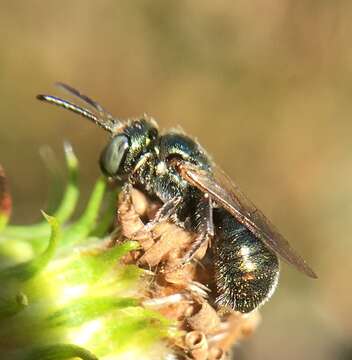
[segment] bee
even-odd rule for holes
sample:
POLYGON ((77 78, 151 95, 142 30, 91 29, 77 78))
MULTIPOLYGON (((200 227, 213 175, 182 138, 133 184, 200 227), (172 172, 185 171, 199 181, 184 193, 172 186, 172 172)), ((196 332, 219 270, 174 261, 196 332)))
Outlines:
POLYGON ((82 116, 88 119, 109 133, 111 137, 100 156, 100 166, 103 173, 108 177, 128 186, 123 187, 125 192, 134 187, 142 191, 150 198, 159 200, 162 204, 155 217, 145 224, 146 229, 151 230, 162 221, 170 221, 183 228, 196 234, 191 246, 180 263, 185 264, 192 260, 197 251, 202 245, 211 243, 216 289, 216 302, 218 306, 245 313, 251 312, 260 306, 271 297, 277 285, 279 276, 279 257, 311 278, 318 278, 307 262, 294 251, 290 245, 256 206, 243 194, 235 183, 221 170, 212 161, 200 144, 186 135, 177 131, 160 133, 156 121, 147 115, 139 118, 122 121, 114 117, 95 101, 66 84, 59 83, 58 86, 84 102, 89 108, 79 106, 71 102, 52 95, 37 95, 39 100, 59 106, 82 116))

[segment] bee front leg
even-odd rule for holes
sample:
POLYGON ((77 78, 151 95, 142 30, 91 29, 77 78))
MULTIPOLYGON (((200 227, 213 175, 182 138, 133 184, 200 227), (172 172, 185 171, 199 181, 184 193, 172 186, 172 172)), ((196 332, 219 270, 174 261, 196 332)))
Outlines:
POLYGON ((137 211, 136 207, 141 207, 141 202, 144 207, 148 206, 144 202, 143 198, 139 200, 139 204, 136 204, 137 200, 133 198, 133 192, 135 191, 130 183, 123 186, 123 187, 119 195, 118 204, 117 210, 116 229, 121 230, 124 237, 131 239, 135 233, 137 233, 144 225, 140 217, 140 212, 137 211))
POLYGON ((147 223, 139 230, 133 235, 138 236, 142 233, 145 233, 150 232, 159 224, 162 222, 169 220, 175 213, 178 207, 182 200, 182 196, 177 196, 168 201, 162 205, 160 209, 157 212, 152 220, 147 223))

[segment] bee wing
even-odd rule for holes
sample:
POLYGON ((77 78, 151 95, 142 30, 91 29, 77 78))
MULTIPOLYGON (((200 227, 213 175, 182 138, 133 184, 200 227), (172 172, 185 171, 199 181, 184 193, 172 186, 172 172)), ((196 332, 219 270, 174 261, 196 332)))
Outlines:
POLYGON ((212 175, 192 164, 185 162, 178 162, 177 168, 181 176, 188 182, 203 192, 209 194, 213 199, 217 203, 229 212, 241 223, 245 226, 258 238, 273 251, 283 258, 287 262, 303 273, 312 278, 317 278, 316 274, 309 266, 302 257, 299 256, 292 248, 286 239, 276 230, 274 226, 254 204, 243 194, 239 188, 222 170, 215 168, 213 175, 212 175))

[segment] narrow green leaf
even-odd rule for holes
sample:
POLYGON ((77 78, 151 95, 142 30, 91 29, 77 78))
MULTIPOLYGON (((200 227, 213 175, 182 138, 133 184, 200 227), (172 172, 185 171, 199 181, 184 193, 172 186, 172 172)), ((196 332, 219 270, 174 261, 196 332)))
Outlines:
POLYGON ((43 215, 48 222, 51 228, 51 235, 47 249, 40 255, 29 261, 23 263, 8 267, 0 271, 0 281, 8 280, 11 279, 21 281, 25 281, 31 278, 43 269, 48 263, 53 256, 55 252, 59 238, 59 225, 57 221, 54 217, 47 215, 43 212, 43 215))
POLYGON ((86 208, 79 220, 72 225, 67 228, 64 233, 62 245, 71 245, 77 243, 86 238, 95 226, 98 217, 99 211, 104 195, 106 187, 106 182, 104 177, 100 177, 96 183, 92 192, 86 208))
POLYGON ((99 297, 101 298, 81 298, 75 301, 55 312, 47 318, 45 322, 47 326, 51 327, 62 326, 77 326, 103 315, 115 309, 137 306, 138 304, 137 300, 132 298, 99 297))
MULTIPOLYGON (((130 307, 132 308, 127 308, 117 314, 107 319, 107 322, 105 327, 104 340, 108 342, 112 342, 116 347, 113 352, 121 353, 128 348, 133 348, 144 349, 157 341, 162 339, 168 336, 171 323, 171 321, 165 319, 159 314, 155 312, 147 311, 141 307, 130 307)), ((98 338, 96 344, 92 338, 91 342, 92 348, 99 348, 99 340, 98 338)))
POLYGON ((53 149, 48 145, 40 146, 39 153, 46 168, 48 175, 49 180, 48 199, 48 204, 45 212, 52 214, 56 211, 58 204, 60 204, 64 190, 65 178, 60 165, 53 149))
MULTIPOLYGON (((97 281, 100 281, 106 273, 112 270, 116 270, 115 264, 117 264, 121 257, 129 252, 138 248, 138 243, 133 241, 129 241, 109 249, 101 249, 96 252, 78 253, 70 259, 62 263, 62 265, 57 268, 53 269, 54 275, 59 274, 60 280, 71 286, 78 284, 92 284, 97 281)), ((123 272, 122 275, 114 273, 113 277, 116 277, 119 284, 124 283, 126 279, 130 280, 128 275, 125 276, 123 270, 119 270, 123 272)), ((140 273, 139 267, 138 269, 138 276, 133 276, 136 281, 140 273)), ((125 270, 125 267, 121 268, 125 270)))
POLYGON ((34 349, 26 356, 25 356, 23 360, 62 360, 75 358, 79 358, 83 360, 98 360, 98 358, 90 352, 83 348, 73 344, 54 344, 52 345, 45 346, 34 349))
POLYGON ((107 271, 111 270, 113 265, 118 263, 121 258, 132 250, 136 250, 139 246, 138 242, 134 241, 128 241, 124 243, 114 247, 110 249, 104 249, 101 253, 91 256, 86 256, 82 255, 74 267, 78 270, 79 266, 84 272, 83 276, 87 282, 87 275, 90 274, 89 281, 95 280, 99 280, 107 271))
POLYGON ((78 178, 78 160, 75 154, 71 145, 67 141, 64 144, 65 155, 69 177, 67 187, 64 194, 63 199, 60 205, 54 215, 61 224, 68 220, 74 211, 78 200, 79 195, 78 178))
POLYGON ((100 215, 99 221, 96 225, 94 229, 92 229, 90 236, 97 237, 102 237, 106 236, 110 228, 114 221, 114 216, 116 215, 117 197, 118 190, 116 191, 111 191, 107 192, 107 205, 105 210, 101 216, 100 215))

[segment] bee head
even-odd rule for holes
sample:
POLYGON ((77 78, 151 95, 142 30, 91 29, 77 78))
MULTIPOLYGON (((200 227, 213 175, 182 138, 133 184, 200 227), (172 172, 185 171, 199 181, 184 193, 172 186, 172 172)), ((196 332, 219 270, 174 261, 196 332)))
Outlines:
POLYGON ((100 158, 100 166, 102 171, 106 176, 118 179, 126 177, 133 169, 142 154, 151 146, 158 135, 158 129, 157 124, 154 119, 145 115, 143 118, 131 120, 122 121, 114 117, 103 108, 100 104, 73 88, 63 83, 57 83, 57 85, 90 106, 90 109, 79 106, 71 102, 52 95, 38 95, 37 99, 59 106, 82 116, 90 120, 100 127, 109 132, 112 137, 102 152, 100 158))
POLYGON ((141 119, 129 120, 122 126, 119 129, 113 136, 102 152, 100 158, 100 166, 103 173, 108 176, 113 178, 122 179, 129 175, 133 170, 141 157, 154 143, 154 141, 158 136, 158 132, 156 122, 151 118, 145 116, 141 119))

